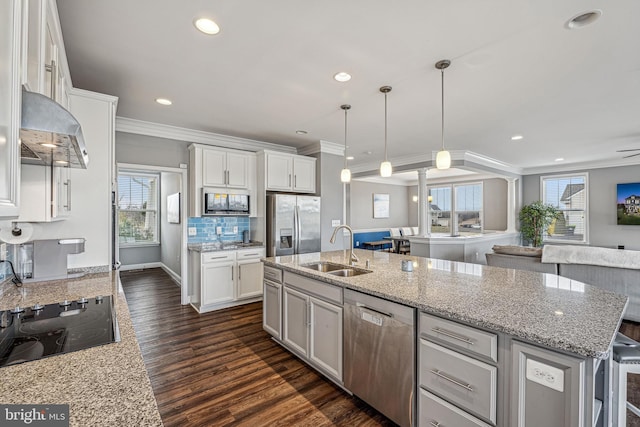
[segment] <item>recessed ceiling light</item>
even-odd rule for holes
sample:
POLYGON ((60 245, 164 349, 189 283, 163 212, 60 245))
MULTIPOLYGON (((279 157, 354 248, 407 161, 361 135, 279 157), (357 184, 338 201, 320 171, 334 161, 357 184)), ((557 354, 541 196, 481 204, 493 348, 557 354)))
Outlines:
POLYGON ((511 137, 511 141, 512 140, 514 141, 523 139, 523 136, 521 135, 515 135, 511 137))
POLYGON ((55 148, 58 146, 52 143, 41 143, 40 145, 44 147, 51 148, 55 148))
POLYGON ((168 99, 164 98, 156 98, 155 101, 159 104, 167 106, 172 105, 172 101, 168 99))
POLYGON ((581 13, 573 17, 567 21, 566 26, 569 29, 575 29, 584 27, 591 24, 597 20, 602 14, 601 10, 596 9, 591 11, 581 13))
POLYGON ((354 156, 347 156, 346 159, 349 160, 354 160, 354 156))
POLYGON ((219 33, 220 29, 218 25, 212 20, 207 18, 199 18, 194 21, 194 24, 197 29, 202 32, 209 35, 215 35, 219 33))
POLYGON ((339 72, 335 74, 333 78, 337 81, 340 82, 346 82, 350 80, 351 79, 351 75, 346 72, 339 72))
POLYGON ((559 157, 561 158, 556 158, 555 161, 557 162, 564 161, 564 158, 559 157))
POLYGON ((301 135, 306 135, 308 132, 304 130, 296 130, 296 134, 301 135))
POLYGON ((373 151, 366 151, 364 152, 363 153, 363 154, 370 155, 374 154, 373 153, 373 151))

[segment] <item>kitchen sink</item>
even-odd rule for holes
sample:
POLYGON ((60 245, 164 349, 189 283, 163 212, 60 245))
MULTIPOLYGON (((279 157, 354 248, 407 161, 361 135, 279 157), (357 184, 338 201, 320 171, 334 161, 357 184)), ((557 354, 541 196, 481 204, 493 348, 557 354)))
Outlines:
POLYGON ((329 274, 342 277, 351 277, 369 273, 372 271, 359 269, 349 268, 344 268, 346 269, 341 269, 327 272, 329 274))
POLYGON ((302 264, 299 266, 307 268, 321 272, 328 272, 337 271, 350 268, 344 265, 328 262, 313 262, 315 263, 302 264))

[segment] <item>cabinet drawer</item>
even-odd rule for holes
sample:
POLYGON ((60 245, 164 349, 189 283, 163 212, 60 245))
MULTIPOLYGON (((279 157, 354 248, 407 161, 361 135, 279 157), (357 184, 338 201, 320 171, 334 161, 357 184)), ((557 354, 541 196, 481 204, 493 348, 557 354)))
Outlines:
POLYGON ((457 349, 463 349, 469 352, 488 359, 497 362, 497 335, 495 334, 476 329, 472 327, 444 319, 421 312, 420 319, 420 336, 434 340, 445 346, 457 349))
POLYGON ((237 251, 237 259, 239 260, 248 259, 252 259, 264 257, 267 251, 263 248, 258 248, 260 249, 246 250, 241 250, 237 251))
POLYGON ((282 270, 275 268, 267 266, 264 266, 264 278, 272 281, 278 283, 282 283, 282 270))
POLYGON ((419 426, 433 427, 437 426, 444 427, 490 427, 490 425, 476 418, 462 410, 440 398, 420 388, 419 405, 419 426))
POLYGON ((341 306, 343 305, 343 289, 340 287, 328 284, 301 276, 290 272, 284 272, 284 281, 286 285, 293 286, 309 294, 324 300, 335 303, 341 306))
POLYGON ((420 338, 420 353, 419 380, 420 386, 433 392, 468 411, 495 424, 496 420, 497 374, 497 368, 420 338))
POLYGON ((215 262, 230 261, 228 260, 234 261, 236 258, 236 251, 227 251, 225 252, 218 252, 202 253, 201 258, 201 262, 204 263, 215 262))

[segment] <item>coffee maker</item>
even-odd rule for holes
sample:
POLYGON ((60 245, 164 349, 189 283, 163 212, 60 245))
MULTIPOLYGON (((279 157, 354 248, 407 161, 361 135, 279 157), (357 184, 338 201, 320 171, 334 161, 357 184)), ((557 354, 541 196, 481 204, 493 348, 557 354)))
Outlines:
POLYGON ((32 282, 50 280, 64 279, 72 277, 67 272, 67 256, 70 254, 76 254, 84 252, 85 248, 85 238, 74 238, 72 239, 58 239, 36 240, 20 244, 17 249, 17 270, 16 272, 23 282, 32 282))

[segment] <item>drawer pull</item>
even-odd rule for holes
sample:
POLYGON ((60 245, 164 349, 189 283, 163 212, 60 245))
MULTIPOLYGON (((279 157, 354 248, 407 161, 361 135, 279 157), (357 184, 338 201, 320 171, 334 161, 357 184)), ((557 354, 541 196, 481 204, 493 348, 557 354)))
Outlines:
POLYGON ((440 423, 436 421, 432 421, 434 420, 430 421, 430 425, 434 427, 440 427, 440 423))
POLYGON ((253 256, 257 256, 260 254, 258 253, 249 253, 247 254, 242 254, 243 257, 253 256))
POLYGON ((219 259, 227 258, 227 256, 215 256, 217 257, 213 257, 209 258, 210 260, 219 259))
POLYGON ((468 338, 454 333, 437 327, 432 328, 433 332, 444 335, 451 338, 465 343, 470 345, 474 345, 474 342, 470 339, 468 338))
POLYGON ((473 387, 469 384, 465 384, 458 381, 444 374, 439 370, 435 369, 432 369, 431 372, 435 375, 456 385, 469 391, 474 391, 473 387))

